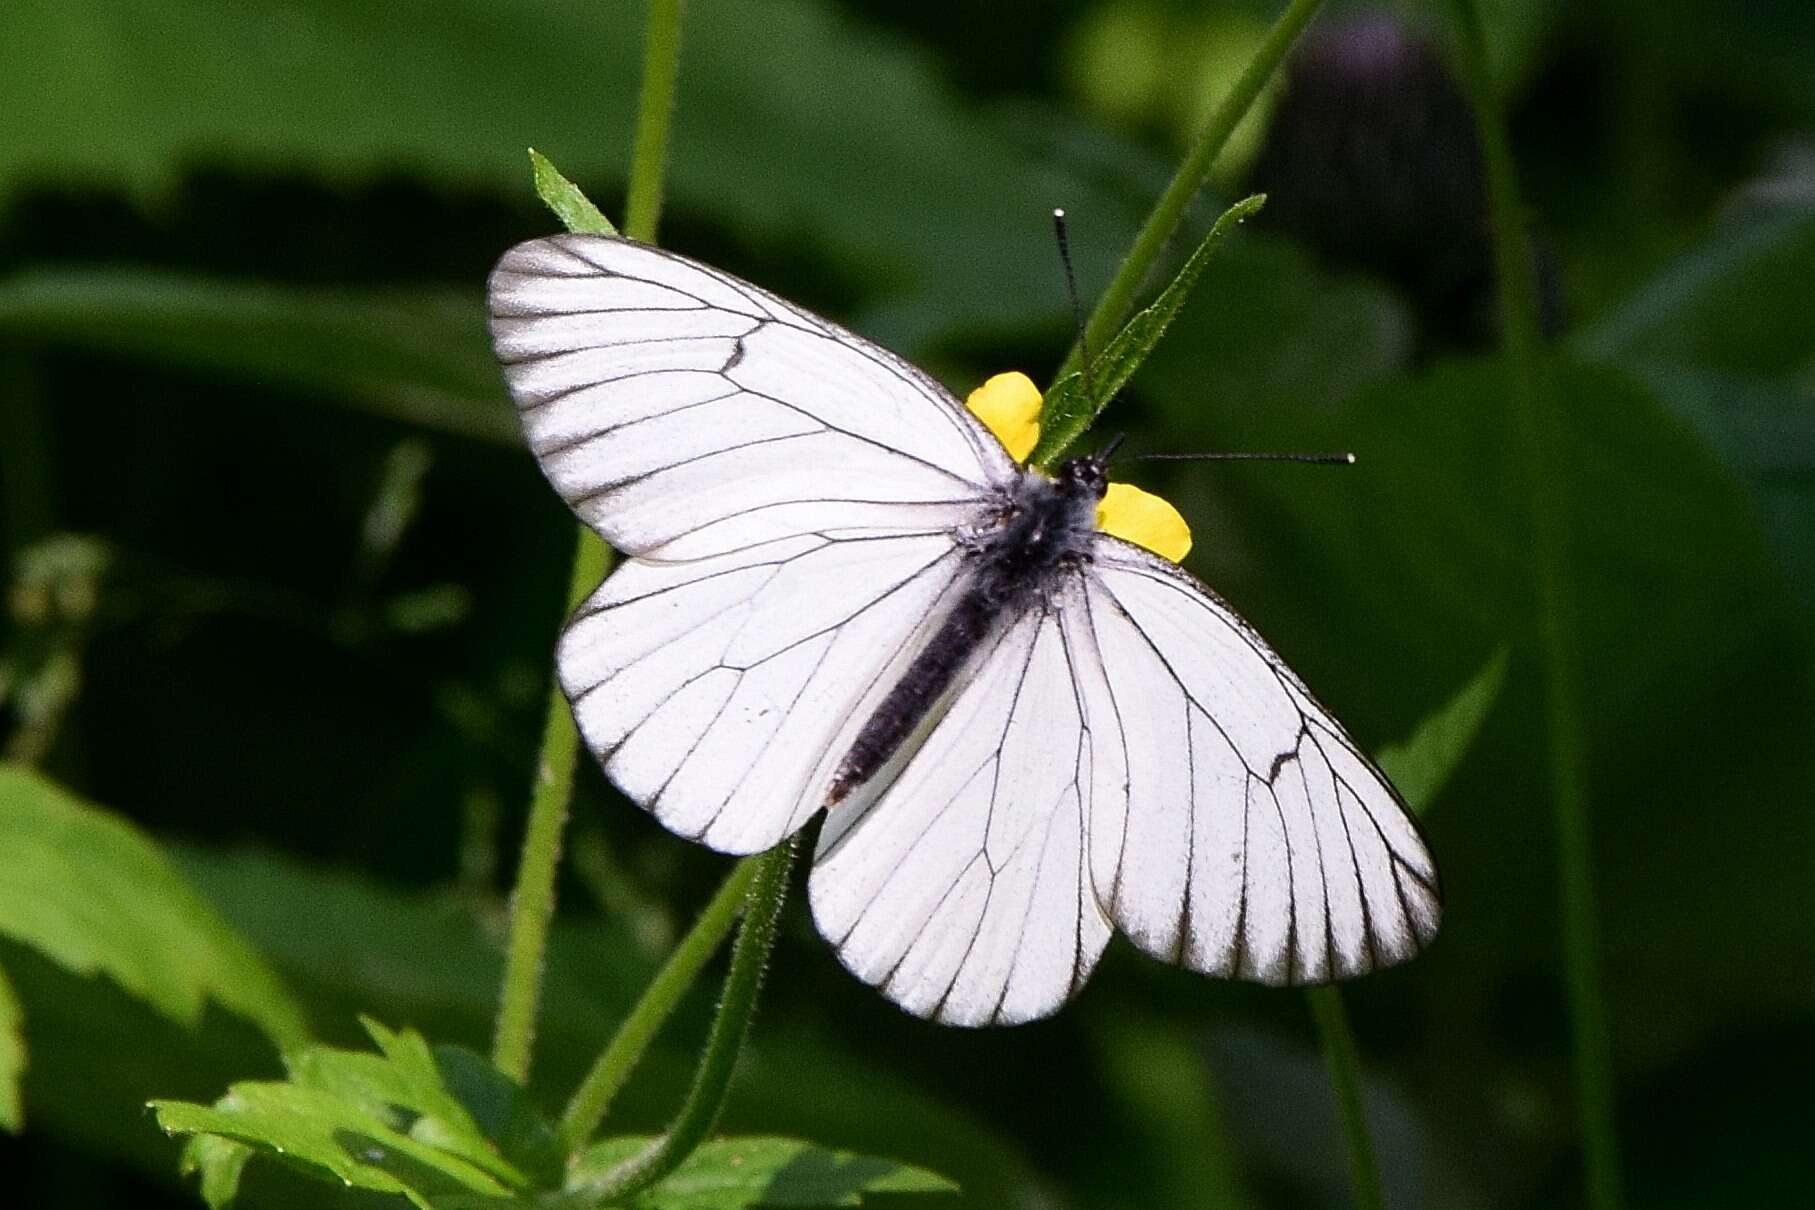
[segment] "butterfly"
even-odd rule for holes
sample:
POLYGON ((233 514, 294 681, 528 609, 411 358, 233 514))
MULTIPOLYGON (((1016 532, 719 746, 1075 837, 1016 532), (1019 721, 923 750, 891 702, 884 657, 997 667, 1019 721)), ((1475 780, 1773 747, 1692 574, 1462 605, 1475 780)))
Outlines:
POLYGON ((981 420, 929 376, 885 350, 748 282, 666 251, 608 236, 566 235, 524 242, 504 255, 489 278, 490 333, 529 446, 551 486, 624 559, 566 624, 556 666, 582 737, 615 785, 673 832, 729 855, 766 851, 823 814, 808 891, 814 921, 846 967, 910 1013, 957 1025, 1011 1024, 1050 1015, 1080 990, 1116 930, 1154 957, 1210 974, 1284 985, 1328 981, 1404 961, 1432 941, 1441 915, 1437 869, 1407 810, 1388 780, 1257 633, 1211 590, 1168 558, 1098 527, 1109 484, 1103 455, 1071 458, 1050 475, 1022 464, 981 420))

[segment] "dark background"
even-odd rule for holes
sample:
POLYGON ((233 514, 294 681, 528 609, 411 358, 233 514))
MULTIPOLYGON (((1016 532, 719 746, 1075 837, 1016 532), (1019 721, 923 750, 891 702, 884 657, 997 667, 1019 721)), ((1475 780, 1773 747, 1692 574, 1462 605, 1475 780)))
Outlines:
MULTIPOLYGON (((531 772, 573 530, 516 438, 482 332, 483 275, 506 245, 555 228, 528 186, 529 144, 619 214, 643 10, 596 2, 9 0, 0 16, 0 529, 10 562, 1 730, 10 753, 150 830, 293 983, 325 1037, 356 1044, 355 1011, 483 1049, 496 991, 502 906, 531 772)), ((1621 1142, 1634 1206, 1800 1204, 1815 1186, 1807 1107, 1815 1063, 1815 708, 1815 11, 1804 0, 1506 1, 1484 6, 1526 195, 1556 370, 1564 455, 1540 472, 1570 523, 1565 559, 1586 676, 1586 743, 1621 1142)), ((1505 648, 1507 681, 1478 741, 1425 820, 1449 895, 1443 938, 1423 960, 1348 989, 1391 1205, 1571 1206, 1579 1191, 1525 507, 1492 295, 1474 145, 1439 10, 1331 5, 1186 226, 1191 241, 1241 191, 1267 190, 1271 203, 1215 260, 1183 316, 1112 416, 1141 449, 1354 448, 1355 471, 1203 466, 1142 471, 1194 524, 1192 565, 1254 620, 1369 747, 1398 740, 1505 648)), ((1071 335, 1047 211, 1070 210, 1083 290, 1094 298, 1199 123, 1275 15, 1267 2, 696 0, 689 6, 663 243, 749 277, 903 351, 961 391, 1005 367, 1046 379, 1071 335)), ((1049 1023, 971 1034, 912 1021, 843 973, 793 902, 726 1128, 793 1134, 919 1162, 960 1179, 973 1206, 1344 1206, 1349 1198, 1332 1098, 1301 996, 1210 982, 1156 965, 1117 941, 1082 999, 1049 1023)), ((0 941, 26 1014, 28 1131, 0 1141, 0 1163, 29 1205, 195 1205, 143 1104, 277 1071, 269 1046, 225 1012, 183 1031, 116 991, 0 941)), ((534 1092, 554 1108, 728 863, 662 833, 584 766, 534 1092)), ((621 1127, 657 1129, 683 1089, 713 995, 702 985, 624 1097, 621 1127)), ((255 1165, 245 1205, 325 1205, 334 1195, 255 1165)))

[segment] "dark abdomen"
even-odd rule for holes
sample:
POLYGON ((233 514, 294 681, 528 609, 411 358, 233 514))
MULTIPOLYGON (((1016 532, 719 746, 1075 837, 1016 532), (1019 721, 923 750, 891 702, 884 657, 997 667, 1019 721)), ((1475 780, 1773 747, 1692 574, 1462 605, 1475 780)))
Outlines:
POLYGON ((844 757, 827 792, 826 803, 835 806, 852 790, 868 781, 885 765, 950 685, 963 664, 977 648, 1008 604, 998 582, 986 572, 959 600, 929 643, 920 651, 867 720, 844 757))

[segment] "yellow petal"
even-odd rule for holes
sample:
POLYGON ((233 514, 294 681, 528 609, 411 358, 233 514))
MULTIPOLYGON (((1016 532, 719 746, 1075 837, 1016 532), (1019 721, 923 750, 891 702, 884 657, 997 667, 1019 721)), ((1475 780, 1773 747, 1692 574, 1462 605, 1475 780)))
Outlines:
POLYGON ((1027 376, 1017 371, 994 375, 972 392, 965 403, 968 409, 989 428, 1016 461, 1022 461, 1031 453, 1037 443, 1040 431, 1038 420, 1042 401, 1041 393, 1027 376))
POLYGON ((1165 499, 1129 484, 1111 482, 1097 512, 1097 525, 1100 530, 1146 548, 1176 563, 1181 561, 1192 546, 1191 532, 1179 512, 1165 499))

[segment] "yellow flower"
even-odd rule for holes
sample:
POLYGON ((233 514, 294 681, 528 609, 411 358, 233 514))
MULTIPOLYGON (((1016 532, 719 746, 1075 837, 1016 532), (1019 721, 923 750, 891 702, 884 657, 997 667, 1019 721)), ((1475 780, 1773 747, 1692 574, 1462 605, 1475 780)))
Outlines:
POLYGON ((1034 449, 1040 434, 1039 417, 1042 400, 1041 392, 1026 375, 1016 371, 994 375, 971 393, 965 402, 968 409, 989 428, 1017 462, 1024 460, 1034 449))
POLYGON ((1126 483, 1111 482, 1097 512, 1097 525, 1100 530, 1146 548, 1175 563, 1181 562, 1192 545, 1192 536, 1187 524, 1176 508, 1163 498, 1126 483))
MULTIPOLYGON (((1098 530, 1139 545, 1174 562, 1180 562, 1193 544, 1186 521, 1168 501, 1127 483, 1111 483, 1097 510, 1098 530)), ((965 402, 970 411, 989 428, 1017 462, 1024 460, 1038 444, 1041 394, 1029 378, 1019 371, 996 374, 971 393, 965 402)))

